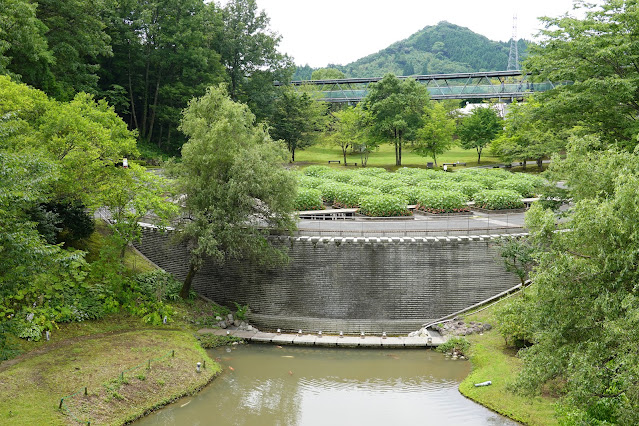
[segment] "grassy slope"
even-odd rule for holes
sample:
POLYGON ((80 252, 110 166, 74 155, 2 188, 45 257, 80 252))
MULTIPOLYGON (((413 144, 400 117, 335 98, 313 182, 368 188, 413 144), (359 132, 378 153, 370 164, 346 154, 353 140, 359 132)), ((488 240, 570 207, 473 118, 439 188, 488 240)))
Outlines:
MULTIPOLYGON (((523 365, 513 350, 505 346, 504 340, 495 328, 482 335, 473 335, 468 337, 472 344, 470 352, 473 369, 467 378, 461 383, 459 390, 465 396, 499 413, 525 424, 532 425, 553 425, 558 423, 555 417, 555 399, 540 396, 536 397, 526 397, 514 394, 508 388, 509 383, 512 383, 523 365), (473 384, 491 380, 493 385, 484 387, 475 387, 473 384)), ((468 321, 478 321, 496 324, 493 308, 481 312, 467 317, 468 321)))
MULTIPOLYGON (((195 327, 184 319, 210 314, 210 308, 199 302, 187 304, 179 302, 174 305, 176 314, 170 326, 151 327, 142 323, 140 319, 123 313, 110 315, 100 320, 61 324, 51 335, 51 341, 30 342, 20 339, 13 340, 24 354, 12 360, 0 363, 0 424, 78 424, 73 417, 96 424, 122 424, 132 420, 155 408, 202 387, 220 371, 220 366, 208 357, 194 337, 195 327), (66 413, 58 409, 61 398, 81 390, 87 386, 88 396, 79 395, 65 400, 66 413), (175 358, 154 362, 150 370, 146 370, 147 360, 161 357, 175 349, 175 358), (195 371, 195 363, 205 361, 207 369, 198 375, 195 371), (121 372, 136 366, 141 366, 125 376, 124 382, 117 380, 121 372)), ((133 251, 127 250, 124 263, 135 272, 143 272, 155 268, 133 251)), ((104 242, 105 227, 98 222, 96 231, 83 248, 93 255, 104 242)))
MULTIPOLYGON (((329 160, 343 160, 340 148, 334 145, 322 144, 318 144, 296 152, 296 162, 305 163, 312 163, 326 165, 329 160)), ((477 165, 477 154, 475 150, 464 150, 457 146, 437 158, 439 166, 443 163, 466 162, 468 167, 477 165)), ((395 157, 394 146, 389 144, 379 146, 378 150, 370 154, 367 166, 382 167, 386 167, 391 169, 395 169, 395 157)), ((425 167, 427 162, 433 162, 431 158, 419 156, 408 149, 404 148, 402 154, 402 165, 408 167, 425 167)), ((489 150, 483 149, 481 165, 498 163, 498 159, 494 157, 489 157, 489 150)), ((348 164, 361 162, 359 154, 351 154, 347 155, 348 164)))
POLYGON ((74 393, 86 386, 88 390, 88 396, 79 395, 64 401, 71 415, 81 420, 101 424, 121 424, 139 417, 151 409, 204 386, 221 368, 209 358, 191 334, 176 330, 156 330, 131 331, 113 334, 104 334, 66 340, 55 343, 49 342, 50 347, 22 357, 19 362, 7 367, 0 365, 0 424, 7 420, 13 424, 28 424, 36 420, 40 424, 73 424, 72 417, 57 409, 61 398, 74 393), (145 369, 147 361, 167 354, 174 349, 176 356, 152 363, 150 371, 145 369), (201 374, 195 373, 195 362, 207 360, 207 369, 201 374), (122 371, 139 365, 143 366, 127 373, 125 382, 119 382, 118 377, 122 371))

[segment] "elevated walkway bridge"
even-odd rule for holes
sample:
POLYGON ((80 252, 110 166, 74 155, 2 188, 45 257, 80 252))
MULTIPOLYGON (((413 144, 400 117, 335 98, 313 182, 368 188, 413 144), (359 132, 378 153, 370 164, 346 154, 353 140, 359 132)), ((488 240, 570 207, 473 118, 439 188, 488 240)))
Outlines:
MULTIPOLYGON (((490 99, 500 102, 511 102, 515 100, 522 100, 531 93, 546 91, 554 88, 558 85, 569 83, 537 82, 531 81, 530 74, 517 70, 501 71, 405 76, 398 76, 399 79, 411 78, 425 85, 428 89, 432 100, 457 99, 461 100, 490 99)), ((318 80, 292 81, 291 84, 295 87, 308 86, 315 86, 322 95, 319 100, 334 103, 348 103, 355 104, 362 100, 368 92, 368 85, 380 81, 382 77, 373 78, 357 78, 318 80)))

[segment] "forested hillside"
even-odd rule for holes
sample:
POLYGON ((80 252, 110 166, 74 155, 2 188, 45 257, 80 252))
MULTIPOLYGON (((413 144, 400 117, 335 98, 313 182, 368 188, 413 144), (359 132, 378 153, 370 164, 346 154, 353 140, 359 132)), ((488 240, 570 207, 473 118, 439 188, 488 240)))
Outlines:
MULTIPOLYGON (((349 77, 380 77, 388 73, 399 75, 416 75, 463 72, 506 70, 508 63, 510 42, 495 42, 466 28, 446 22, 441 22, 434 26, 428 26, 404 40, 399 41, 380 51, 346 65, 328 65, 342 71, 349 77)), ((299 67, 294 79, 306 79, 312 70, 307 66, 299 67)), ((519 40, 520 62, 526 56, 527 44, 524 40, 519 40)))

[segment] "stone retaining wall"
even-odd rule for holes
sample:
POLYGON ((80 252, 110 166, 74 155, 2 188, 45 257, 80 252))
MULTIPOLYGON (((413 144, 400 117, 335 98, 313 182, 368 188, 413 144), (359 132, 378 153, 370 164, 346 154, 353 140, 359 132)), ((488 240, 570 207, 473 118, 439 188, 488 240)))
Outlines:
MULTIPOLYGON (((518 283, 518 278, 505 271, 495 247, 496 236, 467 237, 376 238, 280 237, 276 243, 288 249, 290 264, 277 270, 261 268, 248 262, 232 261, 220 268, 207 261, 196 276, 193 286, 197 292, 222 304, 233 307, 233 302, 251 306, 251 322, 261 329, 272 329, 356 333, 363 331, 367 333, 406 333, 419 328, 422 324, 455 312, 486 299, 510 288, 518 283)), ((170 233, 147 228, 143 232, 143 237, 138 249, 153 262, 182 280, 186 274, 188 261, 186 247, 170 245, 170 233)))

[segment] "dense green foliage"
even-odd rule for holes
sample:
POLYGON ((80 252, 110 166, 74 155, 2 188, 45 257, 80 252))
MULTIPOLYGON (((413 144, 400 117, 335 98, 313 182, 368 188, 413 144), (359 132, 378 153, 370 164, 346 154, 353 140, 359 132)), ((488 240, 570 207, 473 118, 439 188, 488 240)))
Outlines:
POLYGON ((359 212, 367 216, 380 217, 407 216, 411 215, 410 211, 407 209, 405 201, 399 197, 391 195, 372 195, 363 197, 360 201, 360 207, 359 212))
MULTIPOLYGON (((465 72, 505 70, 508 64, 509 42, 494 42, 468 29, 446 22, 441 22, 434 26, 428 26, 404 40, 395 43, 377 53, 365 57, 344 66, 333 66, 341 70, 349 77, 377 77, 390 73, 407 76, 416 75, 465 72)), ((520 39, 519 44, 520 58, 525 58, 527 54, 527 43, 520 39)))
POLYGON ((475 108, 471 114, 463 119, 460 127, 457 132, 460 138, 460 145, 466 149, 476 149, 478 156, 478 164, 480 163, 482 151, 491 141, 495 139, 502 130, 503 124, 501 119, 494 108, 490 107, 486 108, 475 108))
POLYGON ((255 124, 255 118, 246 105, 233 102, 227 95, 223 87, 211 87, 203 97, 192 100, 184 114, 181 129, 189 138, 182 150, 182 162, 175 164, 172 170, 178 182, 180 193, 184 194, 184 204, 187 215, 181 223, 181 238, 188 244, 191 254, 189 270, 180 295, 188 296, 192 279, 202 264, 205 255, 220 263, 229 258, 250 258, 264 263, 285 261, 285 253, 271 246, 266 237, 272 230, 285 231, 294 229, 295 223, 292 215, 296 186, 293 176, 284 169, 282 165, 286 158, 285 149, 280 143, 272 141, 264 126, 255 124))
POLYGON ((69 101, 82 91, 109 102, 132 130, 137 130, 139 139, 173 154, 178 153, 185 137, 177 130, 181 111, 192 97, 202 95, 209 85, 227 82, 232 99, 247 103, 260 120, 267 119, 277 91, 273 81, 288 81, 293 70, 290 59, 276 50, 281 38, 270 30, 268 16, 258 10, 255 0, 230 0, 223 6, 202 0, 156 0, 144 2, 135 1, 43 0, 36 3, 25 0, 8 0, 3 2, 0 12, 0 73, 40 89, 59 100, 69 101))
POLYGON ((442 190, 444 191, 425 191, 417 197, 417 208, 425 212, 438 214, 441 213, 454 213, 471 211, 466 203, 467 199, 465 195, 461 192, 442 190))
POLYGON ((639 5, 633 0, 604 0, 595 6, 585 2, 575 3, 586 15, 581 19, 568 16, 543 19, 546 29, 541 32, 544 36, 532 50, 533 54, 524 67, 540 78, 558 82, 569 81, 573 84, 559 86, 552 90, 537 96, 540 104, 536 112, 538 122, 551 132, 559 133, 570 131, 580 134, 597 134, 602 140, 633 149, 637 142, 636 136, 639 131, 636 118, 639 108, 638 97, 639 55, 636 33, 639 29, 639 5))
POLYGON ((299 211, 318 210, 323 209, 322 196, 321 192, 319 190, 310 188, 299 188, 294 204, 295 209, 299 211))
POLYGON ((453 137, 456 131, 456 124, 454 119, 451 114, 451 111, 447 111, 443 103, 434 103, 425 108, 424 115, 424 123, 421 129, 418 130, 418 136, 413 146, 413 150, 418 154, 425 157, 430 156, 433 160, 437 167, 437 156, 446 152, 454 143, 453 137))
POLYGON ((415 140, 418 130, 423 124, 423 111, 429 103, 429 95, 427 89, 422 85, 411 79, 400 80, 392 74, 387 74, 380 81, 369 86, 368 94, 362 101, 363 109, 370 114, 371 126, 371 132, 377 137, 395 145, 396 165, 401 167, 402 150, 404 142, 415 140))
POLYGON ((476 207, 492 210, 513 209, 523 208, 524 206, 523 202, 521 201, 522 195, 512 190, 484 190, 477 193, 474 197, 476 207))
POLYGON ((637 155, 606 148, 597 138, 574 138, 569 144, 566 159, 554 158, 550 168, 553 179, 565 179, 573 203, 563 222, 556 224, 555 214, 541 205, 532 207, 525 220, 532 235, 527 242, 535 248, 534 258, 538 263, 531 273, 533 291, 520 301, 521 307, 510 311, 505 331, 507 338, 529 340, 535 344, 521 353, 525 366, 517 387, 530 393, 552 385, 560 395, 564 396, 562 414, 569 424, 599 424, 603 422, 636 425, 639 402, 636 378, 638 373, 636 322, 638 307, 636 297, 637 268, 636 263, 637 243, 639 164, 637 155), (554 232, 558 226, 563 232, 554 232))

